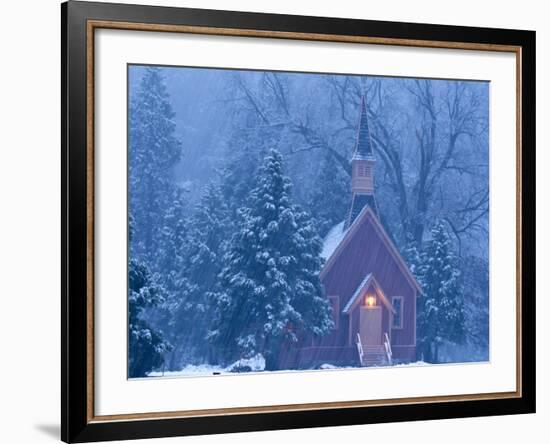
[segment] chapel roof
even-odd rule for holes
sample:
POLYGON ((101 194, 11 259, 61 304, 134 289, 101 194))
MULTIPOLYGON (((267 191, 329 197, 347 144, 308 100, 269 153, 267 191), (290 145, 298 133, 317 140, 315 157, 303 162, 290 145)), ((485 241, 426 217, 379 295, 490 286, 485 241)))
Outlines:
POLYGON ((349 228, 353 223, 364 207, 368 205, 374 213, 376 217, 379 217, 378 210, 376 203, 375 196, 372 194, 358 194, 354 193, 353 195, 348 217, 346 221, 346 227, 344 228, 349 228))

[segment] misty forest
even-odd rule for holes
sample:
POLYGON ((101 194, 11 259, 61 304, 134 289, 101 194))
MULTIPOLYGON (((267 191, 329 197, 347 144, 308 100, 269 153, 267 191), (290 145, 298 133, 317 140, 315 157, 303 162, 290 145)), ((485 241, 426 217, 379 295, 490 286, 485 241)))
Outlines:
POLYGON ((128 276, 129 320, 128 369, 130 378, 174 374, 287 370, 276 359, 282 347, 292 347, 304 334, 321 338, 333 329, 332 310, 318 276, 325 260, 322 255, 324 241, 332 228, 345 220, 351 205, 351 163, 362 102, 366 106, 375 165, 374 185, 380 221, 423 290, 416 303, 416 362, 437 363, 484 361, 489 359, 489 84, 485 82, 175 67, 130 66, 128 70, 128 227, 129 239, 128 276))

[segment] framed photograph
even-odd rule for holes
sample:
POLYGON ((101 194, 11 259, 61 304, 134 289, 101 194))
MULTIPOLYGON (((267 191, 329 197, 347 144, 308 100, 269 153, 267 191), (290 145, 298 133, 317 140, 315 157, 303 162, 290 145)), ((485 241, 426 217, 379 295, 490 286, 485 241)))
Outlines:
POLYGON ((62 8, 62 440, 78 442, 524 413, 535 412, 535 32, 524 31, 68 1, 62 8))

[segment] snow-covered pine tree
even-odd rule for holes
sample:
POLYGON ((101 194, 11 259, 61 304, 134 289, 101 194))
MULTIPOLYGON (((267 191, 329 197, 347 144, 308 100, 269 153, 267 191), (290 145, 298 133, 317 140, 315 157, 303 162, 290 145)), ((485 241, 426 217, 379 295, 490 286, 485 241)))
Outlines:
POLYGON ((464 329, 464 316, 463 297, 457 258, 452 251, 451 241, 442 221, 437 221, 431 230, 431 238, 426 243, 424 250, 421 255, 421 263, 419 271, 424 294, 418 298, 417 331, 417 343, 421 355, 426 361, 435 363, 439 362, 438 352, 441 345, 446 342, 458 344, 463 342, 465 334, 464 329))
POLYGON ((131 259, 129 265, 129 363, 129 377, 144 377, 151 371, 162 366, 165 353, 171 350, 171 346, 163 337, 162 332, 151 327, 149 323, 141 317, 144 310, 157 305, 162 302, 162 288, 156 284, 147 267, 135 259, 131 259))
MULTIPOLYGON (((152 275, 145 264, 135 259, 131 259, 129 263, 128 278, 129 287, 128 302, 129 312, 128 377, 145 377, 151 371, 161 366, 164 362, 164 355, 172 349, 171 345, 164 339, 161 331, 155 329, 142 317, 145 310, 156 306, 163 301, 163 289, 157 282, 156 277, 152 275)), ((132 239, 134 230, 133 218, 130 217, 129 234, 132 239)))
POLYGON ((172 368, 182 364, 182 358, 187 362, 195 361, 200 362, 209 361, 209 344, 206 340, 207 329, 209 325, 208 321, 211 315, 211 294, 215 289, 223 263, 223 259, 232 230, 232 223, 229 217, 229 212, 219 187, 211 183, 207 187, 189 222, 189 229, 181 252, 182 258, 180 262, 179 281, 182 285, 173 312, 173 340, 177 345, 173 357, 172 368))
POLYGON ((482 360, 488 360, 489 356, 489 299, 487 296, 489 292, 487 276, 489 275, 489 265, 487 259, 477 257, 472 255, 466 257, 461 260, 462 277, 464 292, 466 342, 474 347, 476 355, 482 360))
POLYGON ((404 247, 402 251, 402 255, 411 272, 415 277, 420 286, 422 287, 422 279, 421 270, 422 260, 421 249, 411 233, 407 233, 405 237, 406 237, 406 242, 404 247))
MULTIPOLYGON (((234 77, 236 83, 232 83, 228 89, 229 101, 239 104, 232 109, 230 116, 231 122, 231 129, 227 132, 228 137, 225 143, 227 164, 222 173, 221 189, 227 205, 235 220, 238 209, 245 205, 248 197, 255 184, 255 177, 262 162, 271 147, 281 145, 281 139, 284 132, 284 125, 266 124, 265 116, 261 115, 256 108, 248 106, 247 101, 242 99, 243 78, 238 73, 234 77)), ((262 95, 261 88, 254 92, 262 95)))
MULTIPOLYGON (((242 128, 234 128, 230 138, 227 143, 227 162, 221 173, 222 182, 221 180, 220 188, 226 204, 231 214, 231 219, 236 220, 238 210, 245 204, 248 197, 255 184, 255 176, 266 152, 265 144, 268 144, 274 140, 274 136, 271 131, 262 131, 256 127, 248 127, 242 128)), ((256 119, 252 119, 254 124, 256 119)))
POLYGON ((221 173, 223 180, 220 188, 226 204, 232 213, 233 218, 236 218, 237 210, 244 205, 247 198, 251 190, 254 186, 254 179, 258 166, 259 161, 257 153, 252 150, 245 144, 240 150, 236 150, 230 155, 233 157, 228 163, 221 173))
POLYGON ((317 177, 316 184, 311 196, 311 211, 317 222, 317 226, 319 234, 324 237, 333 226, 342 221, 343 217, 346 213, 347 207, 350 203, 342 196, 349 196, 351 192, 349 188, 350 184, 349 177, 341 168, 328 150, 323 160, 321 169, 317 177))
POLYGON ((333 327, 332 312, 328 300, 324 294, 324 290, 319 278, 319 274, 322 268, 323 262, 321 258, 322 242, 318 234, 315 221, 308 213, 296 205, 293 209, 297 230, 294 237, 294 254, 298 260, 297 266, 287 272, 294 283, 294 295, 292 303, 294 308, 302 317, 297 331, 319 337, 330 331, 333 327))
POLYGON ((214 296, 215 310, 209 336, 222 358, 229 360, 261 353, 266 361, 266 369, 271 370, 277 369, 281 346, 293 344, 302 332, 321 334, 328 332, 332 325, 330 306, 324 297, 318 275, 322 264, 319 254, 321 250, 321 241, 309 216, 291 202, 291 184, 289 179, 283 175, 283 160, 281 154, 273 149, 268 153, 258 174, 255 188, 251 191, 247 205, 239 211, 240 219, 228 252, 224 258, 225 266, 220 275, 220 291, 214 296))
MULTIPOLYGON (((163 302, 153 307, 148 307, 144 312, 143 317, 153 326, 163 331, 166 336, 173 344, 177 344, 174 337, 174 312, 181 303, 182 295, 189 285, 181 272, 185 253, 184 248, 186 243, 188 228, 188 222, 185 212, 185 200, 181 188, 173 187, 171 196, 167 196, 165 210, 158 222, 159 226, 155 236, 156 241, 154 250, 148 256, 155 265, 156 274, 160 283, 162 284, 164 297, 163 302)), ((171 365, 175 353, 170 353, 167 357, 167 363, 171 371, 175 369, 171 365)))
POLYGON ((133 233, 130 244, 131 257, 140 263, 144 263, 163 290, 163 301, 145 305, 141 310, 140 319, 153 328, 166 333, 170 332, 174 304, 186 283, 181 280, 180 272, 182 259, 181 253, 186 234, 186 214, 184 191, 176 185, 173 175, 173 169, 181 157, 181 144, 175 134, 174 114, 161 70, 153 66, 144 70, 139 86, 131 97, 129 115, 129 209, 133 217, 133 233))
POLYGON ((159 222, 158 231, 154 234, 157 241, 155 245, 155 250, 149 255, 155 263, 156 267, 162 274, 165 289, 170 293, 177 293, 180 289, 182 284, 180 283, 182 264, 185 256, 184 249, 189 228, 186 213, 184 191, 177 187, 170 187, 171 195, 166 198, 164 211, 159 222))
POLYGON ((175 186, 172 175, 172 170, 181 157, 181 145, 175 134, 174 113, 171 106, 164 79, 159 68, 150 67, 145 70, 139 87, 131 100, 129 114, 129 190, 129 209, 135 219, 135 234, 132 246, 132 256, 147 261, 154 271, 159 271, 154 256, 158 242, 157 238, 164 224, 163 219, 172 202, 175 186))

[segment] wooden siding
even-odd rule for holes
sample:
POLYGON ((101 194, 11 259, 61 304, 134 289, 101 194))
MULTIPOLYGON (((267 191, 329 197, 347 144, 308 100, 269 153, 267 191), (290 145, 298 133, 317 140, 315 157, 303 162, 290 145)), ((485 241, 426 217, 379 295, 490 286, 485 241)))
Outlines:
POLYGON ((330 302, 332 314, 332 318, 334 323, 334 330, 338 330, 340 326, 340 310, 341 312, 340 305, 340 297, 336 295, 332 295, 328 296, 330 302))
POLYGON ((417 285, 404 268, 401 259, 396 257, 394 247, 389 245, 387 236, 381 233, 382 228, 373 212, 368 214, 362 214, 350 230, 349 235, 337 249, 327 263, 320 277, 327 295, 338 296, 339 311, 338 316, 338 327, 322 338, 303 337, 293 348, 283 350, 280 356, 280 368, 311 368, 323 363, 334 363, 340 365, 356 365, 358 360, 355 335, 359 330, 359 304, 348 315, 341 312, 368 273, 372 273, 387 299, 391 301, 392 296, 403 296, 403 329, 391 329, 391 315, 387 308, 383 306, 382 333, 389 332, 395 360, 414 360, 416 356, 416 307, 417 285))
MULTIPOLYGON (((390 252, 388 247, 374 226, 374 221, 369 217, 365 217, 352 237, 346 244, 328 271, 322 278, 323 283, 327 294, 338 294, 340 298, 340 307, 344 307, 356 289, 367 274, 372 272, 387 298, 391 300, 391 296, 403 296, 403 329, 391 329, 392 344, 399 345, 414 345, 416 291, 411 285, 396 260, 390 252)), ((322 344, 339 342, 343 345, 348 345, 349 337, 349 330, 345 332, 340 328, 324 340, 322 344)), ((341 315, 339 324, 341 328, 349 323, 346 315, 341 315)), ((354 325, 352 332, 356 330, 354 325)))

